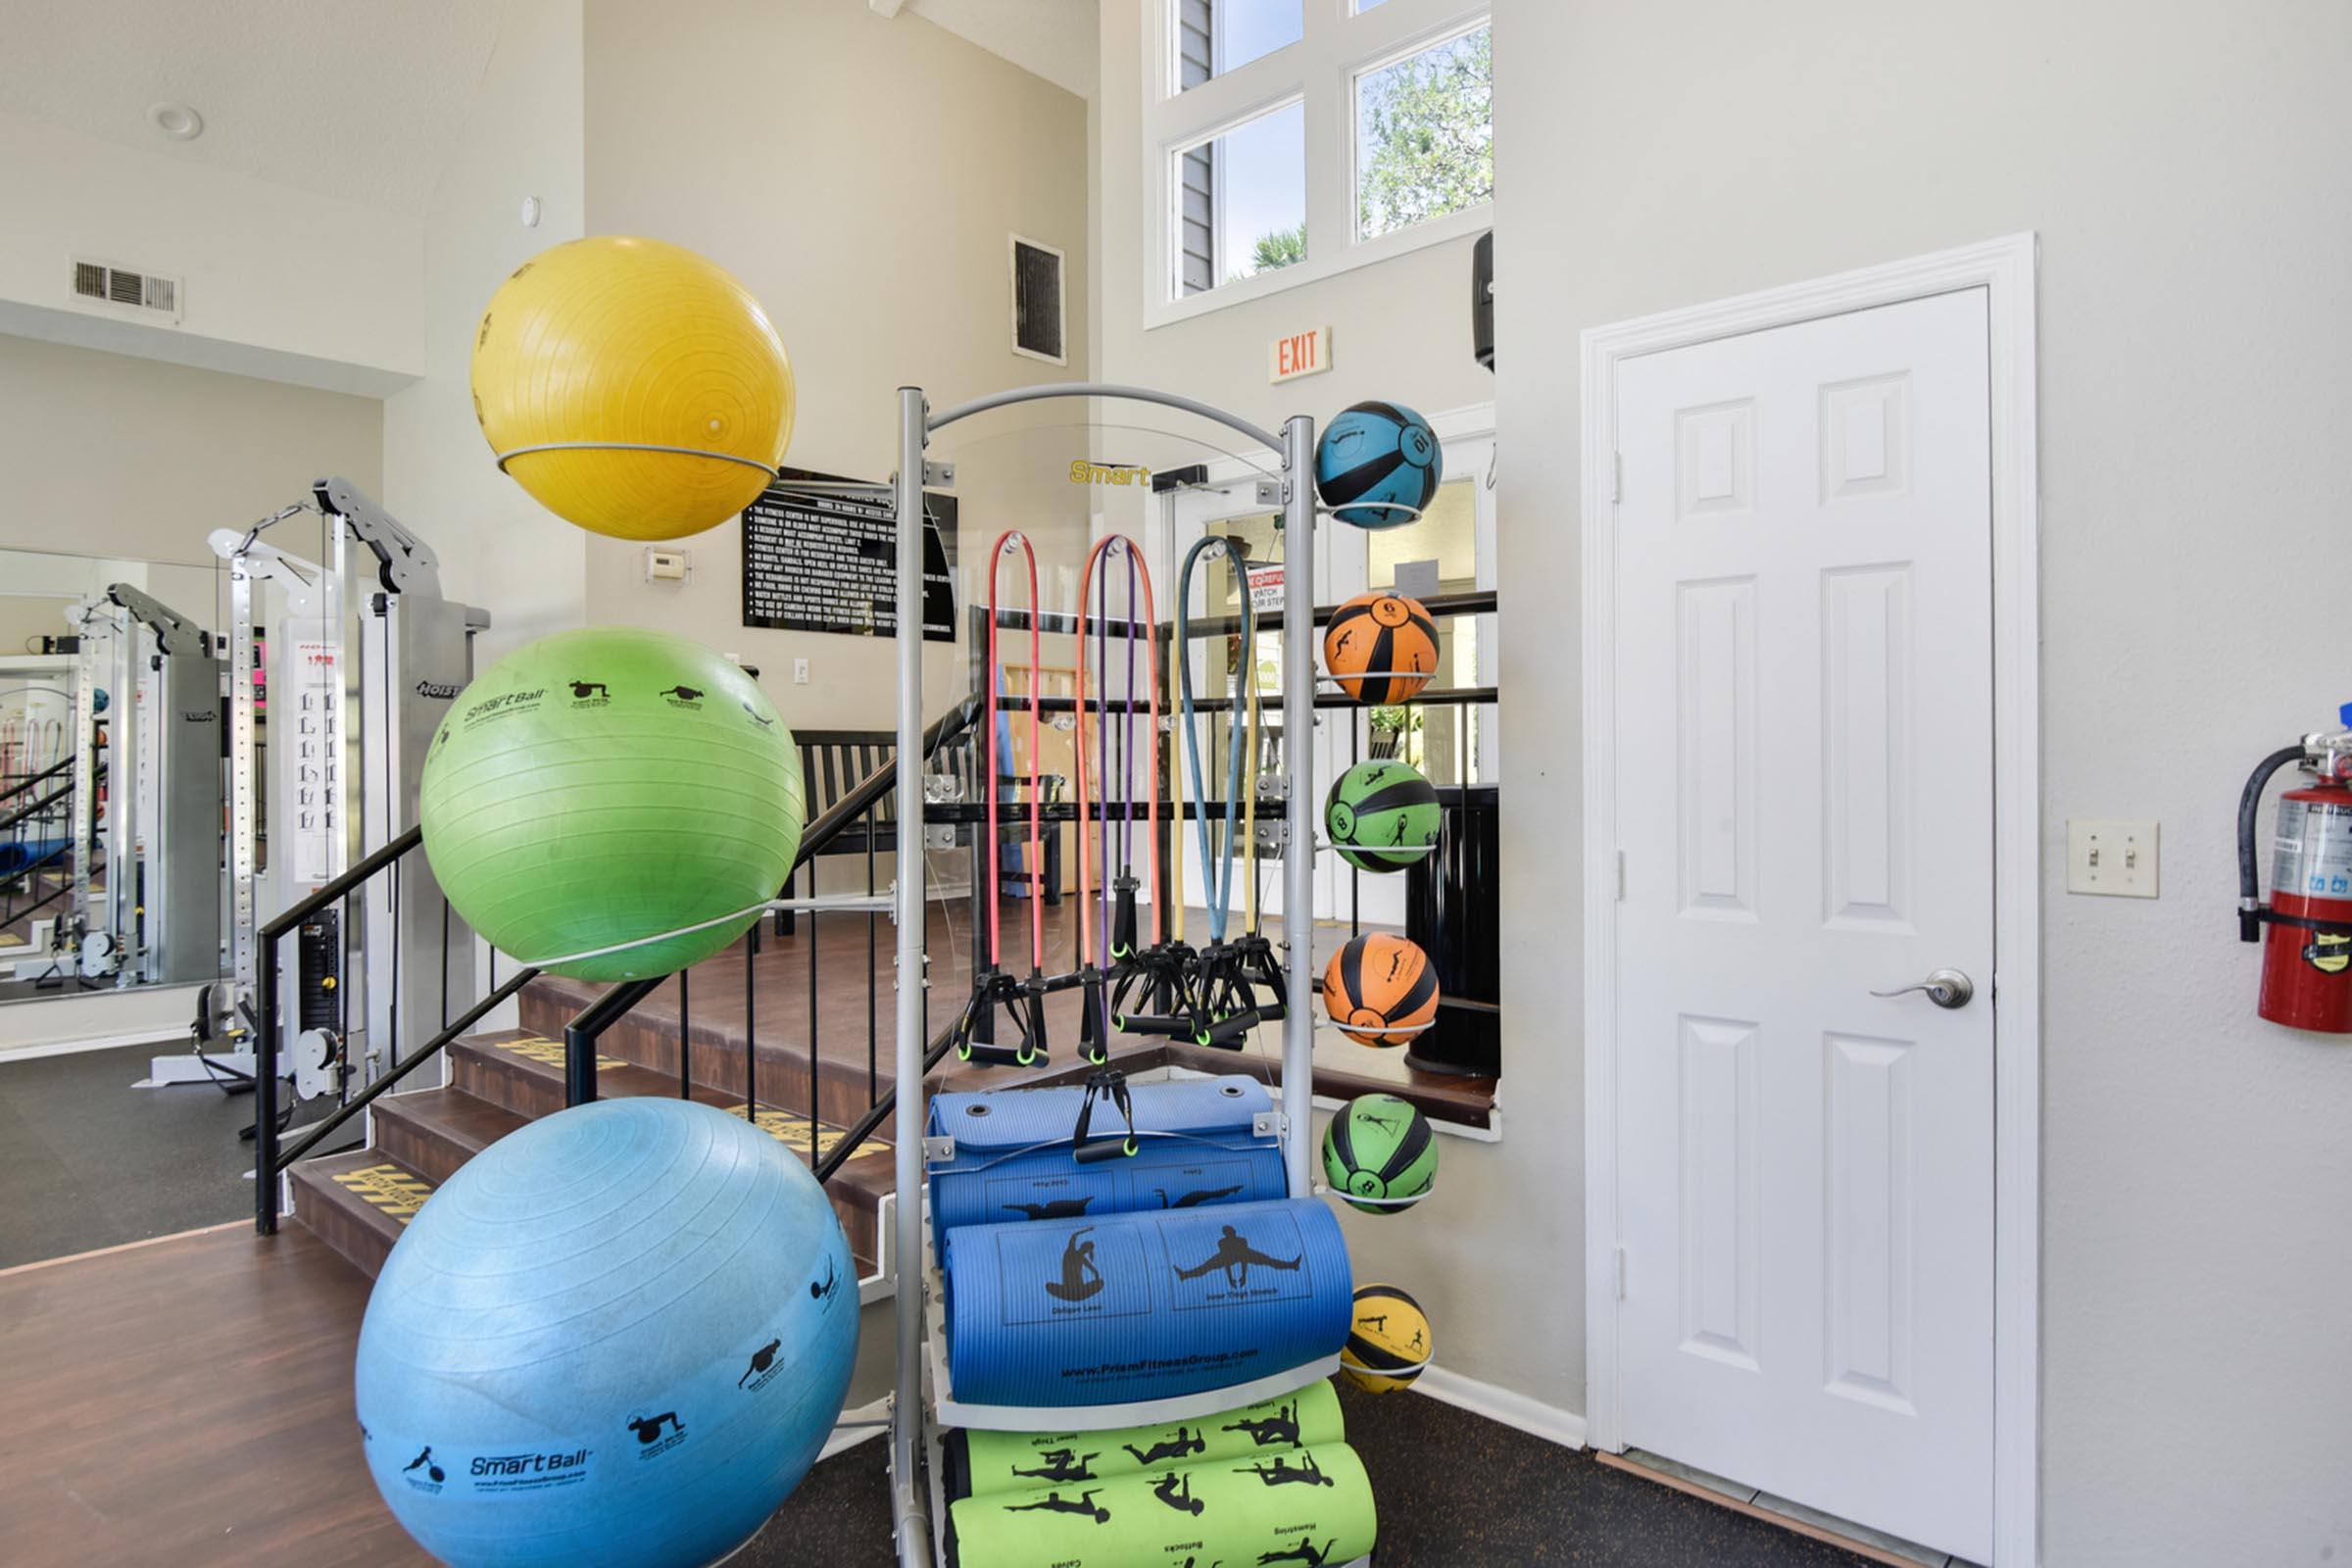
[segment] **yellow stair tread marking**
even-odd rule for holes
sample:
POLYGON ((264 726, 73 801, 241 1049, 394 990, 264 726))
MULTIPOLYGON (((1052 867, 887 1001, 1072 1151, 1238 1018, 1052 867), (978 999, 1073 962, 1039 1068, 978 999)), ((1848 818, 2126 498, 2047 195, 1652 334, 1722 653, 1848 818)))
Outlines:
MULTIPOLYGON (((809 1118, 805 1114, 764 1107, 757 1112, 756 1125, 789 1149, 805 1157, 809 1155, 811 1143, 809 1118)), ((847 1130, 826 1125, 818 1129, 816 1155, 821 1158, 836 1149, 847 1135, 847 1130)), ((887 1142, 870 1136, 856 1152, 859 1155, 886 1151, 891 1147, 887 1142)), ((742 1102, 720 1107, 728 1114, 741 1117, 747 1107, 742 1102)))
POLYGON ((434 1190, 431 1184, 396 1165, 385 1163, 334 1174, 331 1180, 369 1204, 393 1216, 405 1227, 434 1190))
MULTIPOLYGON (((498 1049, 506 1051, 541 1065, 563 1067, 565 1061, 565 1049, 563 1043, 536 1036, 495 1043, 498 1049)), ((618 1068, 627 1064, 623 1061, 600 1054, 595 1057, 598 1071, 618 1068)))

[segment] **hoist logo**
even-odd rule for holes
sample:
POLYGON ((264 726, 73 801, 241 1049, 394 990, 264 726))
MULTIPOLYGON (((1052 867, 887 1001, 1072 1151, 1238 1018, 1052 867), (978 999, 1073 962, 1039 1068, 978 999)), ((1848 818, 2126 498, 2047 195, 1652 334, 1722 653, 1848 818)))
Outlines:
POLYGON ((416 695, 423 698, 444 701, 454 700, 462 689, 459 685, 420 679, 414 688, 416 695))
POLYGON ((218 721, 219 715, 217 710, 183 710, 180 715, 183 721, 190 723, 209 723, 218 721))

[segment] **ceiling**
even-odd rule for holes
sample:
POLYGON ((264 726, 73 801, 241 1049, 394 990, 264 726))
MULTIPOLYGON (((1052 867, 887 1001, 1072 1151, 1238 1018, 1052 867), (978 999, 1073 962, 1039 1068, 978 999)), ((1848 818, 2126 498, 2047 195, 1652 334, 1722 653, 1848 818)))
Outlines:
POLYGON ((506 0, 204 0, 113 6, 46 0, 0 0, 0 109, 35 122, 379 209, 421 216, 455 146, 498 35, 506 0), (174 141, 148 122, 151 104, 181 101, 201 112, 206 127, 194 141, 174 141))
MULTIPOLYGON (((1098 0, 905 0, 904 13, 920 17, 1081 97, 1092 100, 1098 79, 1098 0)), ((889 10, 887 1, 876 10, 889 10)))

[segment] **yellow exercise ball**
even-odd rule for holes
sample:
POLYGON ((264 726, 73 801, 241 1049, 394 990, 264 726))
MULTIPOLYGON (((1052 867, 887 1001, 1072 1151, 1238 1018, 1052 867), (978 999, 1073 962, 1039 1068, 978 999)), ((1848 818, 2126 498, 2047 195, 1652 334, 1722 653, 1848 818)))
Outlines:
POLYGON ((708 529, 738 514, 766 486, 789 442, 795 415, 795 384, 786 351, 761 306, 734 275, 691 250, 640 236, 595 236, 556 246, 523 265, 499 287, 481 319, 470 366, 476 418, 503 467, 549 510, 590 532, 636 540, 672 540, 708 529))

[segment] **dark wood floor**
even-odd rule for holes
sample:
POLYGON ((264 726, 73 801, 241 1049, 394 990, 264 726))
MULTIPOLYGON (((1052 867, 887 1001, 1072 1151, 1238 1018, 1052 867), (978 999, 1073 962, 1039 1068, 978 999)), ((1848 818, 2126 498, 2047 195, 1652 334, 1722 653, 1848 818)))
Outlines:
POLYGON ((3 1272, 0 1276, 0 1515, 5 1559, 14 1564, 428 1564, 383 1507, 366 1472, 352 1400, 351 1359, 370 1282, 322 1243, 295 1229, 264 1242, 244 1224, 3 1272))

